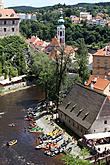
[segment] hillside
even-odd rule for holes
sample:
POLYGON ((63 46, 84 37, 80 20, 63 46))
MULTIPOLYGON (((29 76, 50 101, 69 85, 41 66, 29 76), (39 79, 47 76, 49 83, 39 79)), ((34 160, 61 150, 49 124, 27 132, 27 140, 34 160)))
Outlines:
POLYGON ((99 3, 79 3, 75 5, 67 5, 63 4, 65 5, 59 4, 57 4, 53 6, 39 7, 25 6, 18 6, 10 7, 8 8, 13 8, 15 11, 20 12, 34 12, 44 10, 52 10, 60 8, 60 7, 64 9, 68 8, 83 7, 81 8, 95 7, 110 8, 110 2, 101 2, 99 3))

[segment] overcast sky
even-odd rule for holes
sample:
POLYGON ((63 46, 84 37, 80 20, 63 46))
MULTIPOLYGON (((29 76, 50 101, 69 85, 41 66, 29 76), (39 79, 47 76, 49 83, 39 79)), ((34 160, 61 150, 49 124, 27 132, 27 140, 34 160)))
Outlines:
POLYGON ((93 3, 96 2, 94 3, 99 2, 110 2, 110 0, 4 0, 5 4, 6 7, 13 6, 23 6, 21 5, 30 6, 39 7, 52 5, 60 3, 63 4, 65 3, 66 4, 72 5, 70 4, 75 4, 83 2, 89 3, 93 3))

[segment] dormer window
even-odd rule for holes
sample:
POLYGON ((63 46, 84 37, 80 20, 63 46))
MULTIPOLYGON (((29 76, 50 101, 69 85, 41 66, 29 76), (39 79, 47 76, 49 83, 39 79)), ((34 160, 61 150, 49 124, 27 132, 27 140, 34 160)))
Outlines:
POLYGON ((71 103, 72 102, 68 102, 68 103, 65 108, 66 110, 68 108, 71 103))
POLYGON ((82 120, 85 120, 86 118, 89 114, 89 112, 87 112, 83 118, 82 120))
POLYGON ((10 16, 10 17, 14 17, 14 16, 13 12, 10 16))
POLYGON ((84 109, 80 109, 77 115, 77 118, 79 116, 84 109))
POLYGON ((77 104, 73 105, 73 106, 70 111, 71 112, 74 110, 77 104))

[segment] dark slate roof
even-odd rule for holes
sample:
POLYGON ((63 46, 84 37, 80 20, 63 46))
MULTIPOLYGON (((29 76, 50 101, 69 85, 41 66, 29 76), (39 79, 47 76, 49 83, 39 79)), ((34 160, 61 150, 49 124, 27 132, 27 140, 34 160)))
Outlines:
POLYGON ((102 108, 104 105, 107 99, 107 96, 90 89, 87 88, 79 84, 74 84, 73 88, 71 90, 68 94, 64 99, 61 105, 59 106, 59 110, 63 112, 63 113, 67 115, 75 121, 87 129, 89 129, 95 120, 99 113, 103 108, 102 108), (71 111, 71 110, 74 105, 76 105, 72 112, 71 111), (68 103, 68 106, 66 110, 65 107, 67 106, 68 103))

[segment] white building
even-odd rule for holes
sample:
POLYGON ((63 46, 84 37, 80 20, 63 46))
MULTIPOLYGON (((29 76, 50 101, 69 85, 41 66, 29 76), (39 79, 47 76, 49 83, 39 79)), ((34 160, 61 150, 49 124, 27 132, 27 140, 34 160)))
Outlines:
POLYGON ((36 20, 36 14, 32 14, 26 13, 28 14, 24 13, 18 13, 18 15, 21 21, 22 20, 32 20, 30 19, 35 20, 36 20))
POLYGON ((0 0, 0 9, 4 9, 4 1, 2 0, 0 0))
POLYGON ((83 21, 87 20, 91 20, 92 19, 92 15, 88 12, 80 12, 80 21, 83 20, 83 21))
POLYGON ((87 24, 94 25, 98 25, 105 26, 107 23, 108 22, 104 19, 97 19, 93 18, 95 19, 89 20, 88 19, 87 24))

